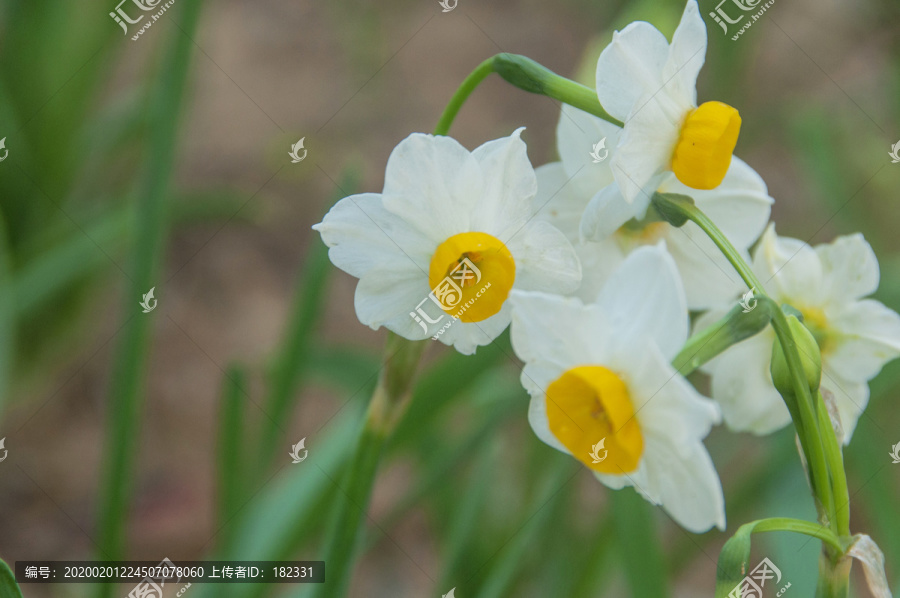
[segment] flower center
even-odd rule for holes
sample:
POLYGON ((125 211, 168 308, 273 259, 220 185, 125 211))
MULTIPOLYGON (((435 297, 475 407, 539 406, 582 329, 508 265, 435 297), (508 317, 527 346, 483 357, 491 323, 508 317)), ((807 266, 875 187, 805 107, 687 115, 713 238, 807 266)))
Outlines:
POLYGON ((689 114, 682 127, 679 139, 672 158, 672 170, 680 182, 691 188, 705 190, 713 189, 721 183, 730 165, 731 159, 739 134, 741 123, 740 115, 736 109, 724 103, 715 101, 704 103, 689 114))
POLYGON ((593 471, 612 474, 630 473, 636 470, 643 451, 643 438, 626 385, 623 380, 607 368, 600 366, 579 366, 565 372, 547 388, 546 399, 547 415, 551 432, 573 455, 593 471), (597 451, 596 446, 602 439, 604 446, 597 451))
POLYGON ((500 240, 486 233, 477 232, 456 234, 439 245, 431 260, 429 270, 429 285, 445 312, 465 322, 477 322, 487 319, 500 311, 512 288, 516 273, 515 264, 512 254, 500 240))

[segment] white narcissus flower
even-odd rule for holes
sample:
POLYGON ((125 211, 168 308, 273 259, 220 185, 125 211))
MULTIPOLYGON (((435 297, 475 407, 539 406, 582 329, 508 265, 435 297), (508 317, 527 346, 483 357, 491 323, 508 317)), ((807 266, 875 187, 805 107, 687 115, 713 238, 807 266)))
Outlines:
POLYGON ((662 172, 671 171, 687 186, 696 189, 713 189, 721 183, 728 169, 740 130, 741 120, 737 110, 721 102, 707 102, 697 107, 696 80, 705 60, 707 45, 707 31, 695 0, 689 0, 670 44, 656 28, 645 22, 634 22, 615 34, 612 41, 602 52, 597 64, 596 79, 598 99, 609 114, 625 124, 611 164, 615 179, 628 203, 658 187, 657 179, 662 172))
MULTIPOLYGON (((596 163, 590 153, 591 146, 604 138, 613 158, 622 129, 575 108, 564 106, 557 130, 557 143, 561 161, 537 168, 538 188, 535 203, 539 216, 563 231, 575 248, 582 263, 583 279, 577 296, 586 301, 591 301, 612 270, 634 249, 664 239, 684 282, 689 308, 695 310, 707 309, 728 302, 743 286, 737 273, 706 234, 690 221, 679 229, 661 221, 643 222, 650 206, 650 196, 641 194, 629 204, 614 181, 609 159, 596 163)), ((763 231, 769 218, 773 201, 762 178, 747 164, 735 156, 722 183, 715 189, 706 191, 691 189, 680 183, 672 173, 657 178, 658 192, 688 194, 723 232, 737 249, 749 257, 747 251, 763 231)))
MULTIPOLYGON (((822 387, 834 395, 847 444, 869 399, 868 383, 888 361, 900 356, 900 316, 877 301, 864 298, 876 291, 879 281, 879 269, 876 256, 861 234, 840 237, 831 243, 812 247, 800 240, 777 236, 773 224, 765 232, 755 253, 752 268, 770 296, 779 304, 787 303, 802 312, 804 323, 816 339, 822 355, 822 387)), ((787 425, 790 417, 782 398, 774 388, 770 372, 772 350, 776 337, 769 326, 762 332, 732 347, 703 367, 711 377, 713 398, 720 403, 726 424, 734 430, 766 434, 787 425)), ((726 312, 725 308, 709 312, 698 320, 695 329, 700 330, 714 322, 726 312)))
POLYGON ((703 441, 721 414, 716 404, 698 393, 670 364, 688 337, 688 315, 684 292, 673 260, 662 245, 637 249, 616 269, 593 303, 584 303, 577 298, 541 293, 514 291, 510 300, 513 305, 512 341, 515 352, 525 363, 521 379, 531 396, 528 420, 540 440, 584 463, 602 483, 616 490, 631 485, 647 500, 664 508, 683 528, 698 533, 725 525, 724 499, 720 481, 703 441))
POLYGON ((575 252, 562 233, 544 221, 533 219, 532 199, 536 192, 536 178, 518 129, 513 135, 489 142, 470 152, 452 138, 415 133, 396 146, 388 161, 383 192, 354 195, 340 200, 314 228, 330 248, 329 257, 335 265, 358 279, 354 305, 360 321, 374 329, 384 326, 406 339, 419 340, 432 336, 468 355, 495 339, 509 325, 510 313, 507 298, 512 289, 569 292, 578 287, 582 272, 575 252))

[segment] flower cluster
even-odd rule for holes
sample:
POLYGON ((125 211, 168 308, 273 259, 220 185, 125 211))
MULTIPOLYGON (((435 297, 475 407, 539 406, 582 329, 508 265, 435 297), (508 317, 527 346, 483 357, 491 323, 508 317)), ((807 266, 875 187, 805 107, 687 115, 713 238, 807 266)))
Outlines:
POLYGON ((688 195, 738 252, 752 267, 774 301, 796 308, 818 345, 822 362, 822 387, 833 393, 848 441, 867 401, 869 381, 887 361, 900 355, 900 316, 867 297, 878 286, 878 264, 870 247, 858 234, 815 248, 797 240, 777 237, 769 220, 773 201, 761 176, 733 154, 742 122, 737 109, 715 100, 697 105, 696 81, 706 57, 707 33, 696 0, 689 0, 671 42, 650 24, 638 21, 615 33, 596 64, 596 93, 609 121, 564 104, 557 131, 559 161, 533 169, 519 131, 469 151, 449 137, 414 133, 397 146, 388 160, 383 192, 345 197, 316 225, 335 265, 358 279, 354 304, 360 321, 374 329, 385 327, 410 341, 433 337, 467 355, 490 343, 510 325, 513 348, 524 363, 521 380, 531 397, 528 420, 541 441, 578 459, 611 489, 631 487, 694 533, 726 525, 721 483, 703 442, 713 426, 723 420, 733 430, 767 434, 791 423, 788 409, 772 382, 770 364, 775 336, 770 328, 732 346, 703 366, 711 381, 711 399, 700 394, 671 364, 688 340, 692 324, 698 332, 721 318, 747 289, 736 269, 701 228, 692 222, 675 227, 653 207, 655 193, 688 195))

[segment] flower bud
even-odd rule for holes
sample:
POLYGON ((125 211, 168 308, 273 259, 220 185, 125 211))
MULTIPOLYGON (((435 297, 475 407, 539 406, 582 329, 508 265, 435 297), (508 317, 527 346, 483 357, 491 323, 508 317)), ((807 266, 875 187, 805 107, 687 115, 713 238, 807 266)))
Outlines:
MULTIPOLYGON (((794 316, 790 315, 787 319, 788 324, 796 343, 804 373, 810 391, 814 396, 820 385, 822 368, 820 351, 817 343, 811 332, 794 316)), ((773 348, 771 364, 771 374, 774 385, 781 395, 787 394, 794 395, 795 391, 790 370, 783 351, 780 340, 776 338, 773 348)))

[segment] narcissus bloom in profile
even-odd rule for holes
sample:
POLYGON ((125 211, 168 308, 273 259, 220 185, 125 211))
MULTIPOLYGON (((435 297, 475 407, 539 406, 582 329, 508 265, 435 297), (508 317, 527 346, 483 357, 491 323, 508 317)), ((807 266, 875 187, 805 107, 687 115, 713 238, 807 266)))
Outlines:
POLYGON ((720 481, 702 440, 721 417, 716 403, 700 395, 670 364, 688 337, 688 315, 684 292, 673 260, 662 245, 637 249, 616 269, 593 303, 583 303, 580 299, 544 293, 514 291, 510 300, 513 305, 512 341, 515 352, 526 363, 520 379, 531 396, 528 420, 540 440, 584 463, 602 483, 616 490, 631 485, 647 500, 662 507, 685 529, 699 533, 714 527, 725 528, 724 500, 720 481))
MULTIPOLYGON (((821 387, 833 393, 843 427, 845 442, 849 441, 869 398, 868 383, 888 361, 900 356, 900 316, 877 301, 865 298, 877 289, 879 282, 879 266, 873 250, 860 234, 840 237, 831 243, 812 247, 800 240, 777 236, 772 224, 765 232, 755 253, 752 267, 769 295, 779 304, 787 303, 802 312, 804 325, 812 332, 821 352, 822 370, 821 387)), ((790 423, 790 417, 782 399, 773 386, 770 370, 771 356, 775 335, 770 327, 755 336, 732 347, 703 367, 711 376, 713 398, 720 403, 726 424, 733 429, 761 434, 769 433, 790 423)), ((727 311, 724 307, 706 314, 697 321, 698 330, 712 323, 727 311)))
POLYGON ((510 323, 510 309, 507 299, 513 289, 560 292, 569 292, 578 287, 582 271, 573 247, 561 232, 548 223, 534 219, 532 200, 536 192, 536 178, 518 129, 513 135, 489 142, 470 152, 452 138, 415 133, 396 146, 388 161, 383 192, 353 195, 338 202, 315 228, 329 248, 329 258, 338 267, 359 279, 354 300, 359 321, 375 329, 382 326, 410 340, 419 340, 432 336, 468 355, 497 337, 510 323))
MULTIPOLYGON (((650 195, 641 194, 631 202, 626 201, 613 177, 609 159, 597 162, 588 151, 596 139, 604 139, 610 147, 609 157, 615 157, 622 130, 614 125, 574 108, 564 105, 557 129, 557 143, 560 160, 537 168, 538 188, 535 203, 541 217, 564 232, 577 250, 583 269, 583 280, 577 296, 589 302, 614 268, 634 249, 664 240, 676 263, 686 290, 689 309, 708 309, 730 300, 744 286, 738 274, 709 238, 692 222, 678 229, 665 222, 646 220, 651 201, 650 195)), ((723 232, 737 249, 750 257, 747 251, 763 231, 769 219, 773 201, 762 178, 747 164, 735 157, 720 185, 711 191, 691 189, 680 183, 671 172, 655 178, 658 192, 688 194, 723 232)))
POLYGON ((599 101, 609 114, 625 124, 611 164, 614 177, 626 201, 632 202, 642 193, 651 194, 658 187, 657 176, 669 170, 685 185, 694 189, 713 189, 721 183, 729 167, 740 129, 741 119, 736 109, 721 102, 708 102, 697 106, 696 80, 705 60, 707 45, 707 31, 696 1, 689 0, 670 44, 656 28, 645 22, 635 22, 614 34, 612 42, 603 50, 597 65, 596 82, 599 101))

